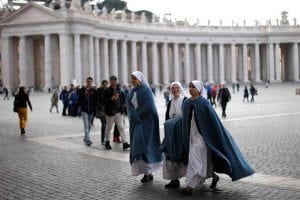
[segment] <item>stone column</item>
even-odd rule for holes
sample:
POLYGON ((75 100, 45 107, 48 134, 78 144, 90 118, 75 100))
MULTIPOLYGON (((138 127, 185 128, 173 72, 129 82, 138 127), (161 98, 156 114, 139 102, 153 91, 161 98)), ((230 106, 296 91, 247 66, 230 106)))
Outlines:
POLYGON ((121 46, 121 60, 122 64, 121 69, 122 70, 121 73, 121 78, 122 84, 123 84, 127 85, 128 83, 128 72, 127 55, 127 41, 123 40, 122 39, 121 46))
POLYGON ((299 53, 298 44, 296 41, 293 45, 293 77, 292 77, 294 81, 299 81, 299 53))
POLYGON ((213 58, 212 49, 212 45, 213 44, 209 43, 207 45, 208 50, 207 48, 208 55, 207 53, 208 72, 208 81, 209 83, 213 83, 214 82, 213 77, 213 58))
POLYGON ((157 44, 158 43, 154 42, 152 44, 152 81, 155 86, 157 86, 159 84, 159 80, 158 65, 158 57, 157 44))
POLYGON ((269 46, 269 79, 272 83, 275 79, 274 78, 274 66, 275 68, 274 63, 274 47, 273 43, 270 43, 269 46))
POLYGON ((219 44, 219 74, 220 72, 219 77, 219 82, 221 83, 225 81, 224 63, 224 44, 219 44))
POLYGON ((201 61, 201 46, 198 42, 195 47, 195 58, 196 72, 196 76, 195 76, 197 80, 202 80, 202 76, 201 61))
POLYGON ((118 57, 117 44, 117 40, 113 39, 111 43, 111 70, 110 75, 113 75, 118 76, 118 57))
POLYGON ((281 70, 281 62, 280 64, 281 57, 281 53, 279 43, 276 43, 275 46, 275 60, 276 76, 276 81, 277 81, 281 82, 282 81, 281 70))
POLYGON ((243 81, 244 83, 248 83, 249 82, 248 73, 248 53, 247 44, 243 44, 243 60, 242 58, 243 62, 243 81))
POLYGON ((239 45, 237 46, 238 50, 238 56, 237 54, 238 59, 237 62, 238 60, 237 67, 237 80, 239 80, 243 81, 244 77, 243 76, 243 45, 239 45))
POLYGON ((65 85, 70 85, 71 81, 70 70, 69 51, 69 35, 65 33, 61 33, 60 35, 59 33, 59 37, 60 55, 60 81, 61 87, 65 85))
POLYGON ((45 71, 44 69, 45 82, 43 90, 46 91, 50 88, 52 89, 52 71, 51 48, 51 38, 50 34, 46 34, 44 37, 44 63, 45 71))
POLYGON ((184 67, 184 83, 189 83, 191 81, 190 78, 191 80, 190 75, 190 47, 189 45, 191 44, 187 43, 185 45, 184 62, 185 66, 184 67))
POLYGON ((226 45, 225 48, 225 61, 226 59, 225 64, 225 80, 227 81, 231 81, 230 76, 231 78, 231 68, 230 70, 231 66, 231 56, 230 58, 231 53, 231 49, 229 45, 226 45))
POLYGON ((163 75, 163 83, 164 85, 168 85, 169 83, 169 64, 168 49, 168 45, 167 43, 163 43, 162 50, 162 59, 163 75))
POLYGON ((231 79, 232 83, 236 83, 237 82, 236 77, 236 51, 235 44, 231 44, 231 79))
POLYGON ((147 81, 148 79, 148 69, 147 54, 147 43, 148 42, 144 41, 142 43, 142 67, 141 65, 142 69, 142 72, 144 76, 146 79, 147 81))
POLYGON ((75 78, 77 82, 81 85, 83 84, 82 78, 82 74, 81 59, 81 49, 80 34, 74 34, 74 49, 75 61, 74 66, 75 64, 75 78))
POLYGON ((259 44, 257 43, 255 43, 255 82, 261 82, 260 75, 260 59, 259 44))
POLYGON ((137 70, 137 52, 136 41, 132 41, 131 44, 131 70, 130 74, 135 71, 137 70))
POLYGON ((19 45, 19 74, 20 86, 24 86, 26 87, 28 86, 27 75, 28 71, 26 57, 27 59, 26 52, 26 37, 24 36, 20 36, 19 45))
POLYGON ((2 72, 3 84, 7 89, 11 91, 13 88, 12 79, 13 81, 12 64, 12 41, 10 37, 4 37, 0 38, 2 39, 2 72), (4 49, 6 50, 3 50, 4 49))
POLYGON ((95 54, 94 59, 95 57, 95 83, 96 85, 100 85, 101 84, 100 73, 101 73, 100 68, 100 57, 99 42, 99 38, 94 38, 94 42, 95 54))
POLYGON ((92 35, 90 35, 89 38, 89 53, 88 51, 89 57, 89 67, 88 65, 89 71, 88 76, 92 77, 94 79, 95 70, 93 69, 95 69, 94 58, 94 41, 93 41, 94 39, 92 35))
POLYGON ((107 81, 109 78, 109 61, 108 44, 108 39, 104 38, 102 42, 102 46, 103 52, 102 50, 103 67, 102 72, 104 72, 100 75, 102 75, 102 80, 106 79, 107 81))
POLYGON ((174 43, 173 46, 173 52, 174 56, 173 54, 174 71, 174 81, 180 81, 179 74, 179 56, 178 43, 174 43))

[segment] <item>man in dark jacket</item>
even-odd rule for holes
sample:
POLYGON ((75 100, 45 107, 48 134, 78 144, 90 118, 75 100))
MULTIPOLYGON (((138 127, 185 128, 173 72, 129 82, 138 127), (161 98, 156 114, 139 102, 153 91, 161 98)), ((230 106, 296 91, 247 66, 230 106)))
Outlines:
POLYGON ((104 110, 104 92, 107 88, 108 84, 108 81, 107 80, 103 80, 100 87, 96 90, 97 94, 97 98, 96 113, 96 117, 100 119, 101 123, 101 143, 104 144, 105 144, 105 136, 106 122, 104 110))
POLYGON ((86 81, 86 86, 81 88, 79 92, 78 104, 81 109, 82 119, 83 117, 84 129, 84 141, 88 147, 89 146, 93 143, 92 142, 90 139, 90 132, 92 119, 94 114, 96 110, 96 92, 95 87, 94 89, 92 85, 93 83, 93 79, 90 77, 88 77, 86 81))
POLYGON ((68 93, 67 86, 64 86, 63 89, 60 94, 60 100, 61 100, 63 104, 63 108, 62 115, 65 116, 66 116, 66 112, 68 105, 68 93))
POLYGON ((124 111, 125 97, 120 87, 117 87, 117 77, 115 76, 111 76, 110 79, 110 86, 105 90, 104 95, 104 103, 105 109, 106 123, 105 138, 106 140, 105 145, 106 149, 111 149, 110 142, 110 133, 114 122, 116 124, 120 133, 121 139, 123 144, 123 148, 124 150, 130 147, 128 143, 127 137, 126 137, 123 124, 123 115, 122 115, 124 111))
POLYGON ((223 82, 221 88, 219 91, 217 99, 220 103, 222 108, 222 117, 225 118, 226 118, 226 107, 228 102, 230 101, 231 97, 229 90, 225 85, 223 82))

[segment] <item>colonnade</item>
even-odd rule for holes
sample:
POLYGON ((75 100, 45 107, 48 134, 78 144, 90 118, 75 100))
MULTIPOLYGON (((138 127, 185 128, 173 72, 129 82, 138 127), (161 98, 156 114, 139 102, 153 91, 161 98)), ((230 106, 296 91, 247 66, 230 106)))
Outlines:
POLYGON ((11 67, 4 67, 4 74, 8 75, 3 78, 5 83, 11 87, 22 85, 47 89, 69 84, 75 82, 79 84, 83 84, 87 76, 93 77, 97 86, 102 81, 112 75, 118 76, 120 84, 128 84, 130 81, 130 72, 137 70, 142 71, 149 82, 155 85, 166 85, 173 81, 179 81, 186 83, 192 80, 196 79, 211 83, 232 82, 241 82, 248 83, 249 81, 260 82, 267 80, 272 82, 287 79, 299 81, 299 44, 295 42, 289 45, 292 53, 288 63, 292 68, 288 70, 283 70, 284 64, 284 57, 288 57, 288 55, 284 55, 279 43, 221 43, 193 42, 181 43, 174 41, 141 41, 102 37, 76 33, 72 34, 62 33, 57 34, 46 34, 41 37, 42 58, 41 82, 37 86, 34 79, 39 75, 35 73, 36 67, 34 62, 30 61, 36 53, 35 49, 28 52, 29 46, 33 46, 31 37, 36 36, 13 36, 17 42, 13 43, 11 37, 2 38, 2 46, 9 50, 3 52, 3 61, 5 65, 11 67), (54 82, 55 70, 55 64, 54 59, 58 61, 56 72, 59 76, 58 80, 54 82), (12 51, 13 47, 18 49, 18 56, 12 55, 17 53, 12 51), (20 81, 15 80, 14 72, 19 71, 17 79, 20 81), (50 54, 54 52, 59 52, 56 57, 50 54), (56 39, 58 44, 52 49, 56 39), (290 75, 283 75, 284 71, 290 75), (12 65, 16 61, 18 65, 12 65))

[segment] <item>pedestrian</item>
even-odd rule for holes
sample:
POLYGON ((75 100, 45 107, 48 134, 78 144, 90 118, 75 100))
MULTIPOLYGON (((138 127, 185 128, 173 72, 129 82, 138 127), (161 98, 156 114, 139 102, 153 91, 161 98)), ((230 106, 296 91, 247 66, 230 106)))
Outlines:
POLYGON ((23 135, 26 133, 25 130, 28 121, 28 117, 27 104, 32 112, 32 106, 28 95, 26 92, 26 87, 22 86, 19 89, 18 94, 15 95, 14 104, 14 111, 16 107, 16 111, 17 111, 19 118, 19 124, 21 132, 21 135, 23 135))
POLYGON ((255 101, 254 98, 255 95, 257 95, 257 90, 254 85, 255 84, 251 84, 250 89, 249 88, 251 97, 250 102, 253 103, 255 101))
POLYGON ((270 83, 269 79, 268 81, 267 79, 265 82, 265 88, 268 88, 270 83))
POLYGON ((237 92, 239 92, 240 85, 238 81, 236 84, 237 92))
POLYGON ((57 112, 58 113, 59 113, 58 106, 58 93, 56 89, 54 89, 51 97, 51 103, 50 112, 52 112, 53 107, 55 107, 57 112))
POLYGON ((183 141, 182 136, 182 108, 183 102, 188 98, 180 83, 178 82, 174 82, 170 84, 171 94, 171 100, 169 101, 165 115, 165 122, 164 124, 165 136, 161 145, 160 150, 164 153, 163 168, 163 178, 167 180, 171 180, 167 185, 166 183, 165 188, 179 188, 180 184, 179 179, 185 176, 186 174, 187 158, 187 154, 183 151, 184 149, 183 141))
POLYGON ((73 104, 71 105, 70 103, 72 102, 70 98, 71 98, 71 95, 74 90, 74 84, 70 84, 70 89, 68 91, 67 100, 68 98, 67 103, 67 110, 68 116, 73 116, 73 104))
POLYGON ((214 86, 213 84, 212 91, 212 106, 213 104, 216 108, 217 107, 216 100, 216 99, 218 92, 219 87, 216 83, 214 86))
POLYGON ((233 81, 232 86, 232 90, 234 94, 235 92, 235 87, 236 85, 233 81))
POLYGON ((249 95, 249 94, 247 86, 245 86, 244 91, 243 98, 243 102, 244 102, 246 98, 248 103, 249 101, 249 97, 248 99, 249 95))
POLYGON ((64 86, 63 89, 60 94, 60 100, 62 101, 63 105, 63 107, 62 116, 66 116, 66 112, 68 107, 68 93, 67 86, 64 86))
POLYGON ((86 80, 86 86, 81 88, 79 92, 78 104, 80 108, 83 121, 84 125, 84 141, 87 146, 93 145, 92 144, 92 142, 90 138, 91 122, 95 112, 96 112, 96 103, 97 99, 95 87, 94 89, 92 85, 93 83, 93 78, 89 77, 86 80))
POLYGON ((153 172, 157 170, 161 167, 162 155, 161 151, 159 149, 160 145, 159 122, 158 114, 154 100, 154 96, 148 83, 143 74, 139 71, 136 71, 131 74, 131 79, 132 87, 129 92, 127 99, 129 121, 130 139, 131 146, 130 151, 130 161, 132 173, 133 176, 137 176, 141 174, 145 174, 141 180, 142 184, 153 180, 153 172))
POLYGON ((226 112, 227 103, 231 100, 231 96, 229 90, 225 85, 226 84, 222 83, 221 88, 219 91, 217 99, 219 103, 220 102, 222 110, 222 117, 225 118, 226 118, 227 115, 226 112))
POLYGON ((206 179, 212 177, 212 182, 210 186, 212 189, 216 188, 219 177, 215 172, 227 174, 234 181, 252 175, 254 171, 243 156, 231 135, 222 124, 211 104, 202 97, 201 93, 203 89, 203 83, 196 80, 189 83, 189 91, 192 96, 183 103, 183 116, 182 127, 184 138, 185 149, 189 152, 188 157, 188 162, 186 180, 187 186, 180 191, 185 195, 191 195, 193 190, 203 185, 206 179))
POLYGON ((9 92, 7 88, 5 87, 3 88, 4 96, 3 100, 7 99, 8 101, 9 99, 9 95, 8 97, 9 92))
POLYGON ((108 86, 108 82, 107 80, 103 80, 101 83, 100 87, 98 88, 96 92, 97 94, 96 113, 96 117, 100 119, 101 125, 101 144, 105 145, 105 135, 106 123, 104 107, 104 94, 105 88, 106 90, 108 86))
POLYGON ((126 137, 123 122, 123 118, 125 99, 124 93, 122 92, 120 87, 117 86, 117 77, 113 75, 113 76, 110 77, 110 85, 104 92, 104 102, 106 122, 105 137, 106 142, 105 143, 105 148, 108 150, 112 149, 111 145, 110 144, 110 133, 112 129, 114 123, 117 125, 121 138, 123 145, 123 150, 127 150, 130 146, 128 143, 127 135, 126 137))
POLYGON ((213 104, 212 99, 212 91, 211 84, 207 82, 206 81, 205 87, 207 96, 207 100, 212 104, 213 104))
POLYGON ((78 106, 79 90, 79 84, 77 87, 76 85, 70 93, 69 92, 68 99, 69 99, 68 106, 69 104, 68 109, 68 114, 71 116, 76 117, 78 114, 78 106))

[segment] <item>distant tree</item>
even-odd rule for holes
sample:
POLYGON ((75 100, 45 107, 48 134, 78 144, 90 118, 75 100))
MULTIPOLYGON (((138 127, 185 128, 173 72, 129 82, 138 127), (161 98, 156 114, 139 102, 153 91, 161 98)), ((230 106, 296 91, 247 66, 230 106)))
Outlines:
POLYGON ((127 9, 127 3, 125 1, 117 0, 104 0, 103 2, 99 3, 96 4, 98 8, 98 9, 102 10, 104 6, 105 7, 106 7, 107 12, 110 13, 114 8, 117 12, 117 10, 122 10, 127 9))
POLYGON ((150 21, 152 20, 153 14, 151 11, 145 10, 138 10, 140 11, 135 11, 135 14, 139 15, 143 15, 142 14, 144 11, 147 20, 150 21))

